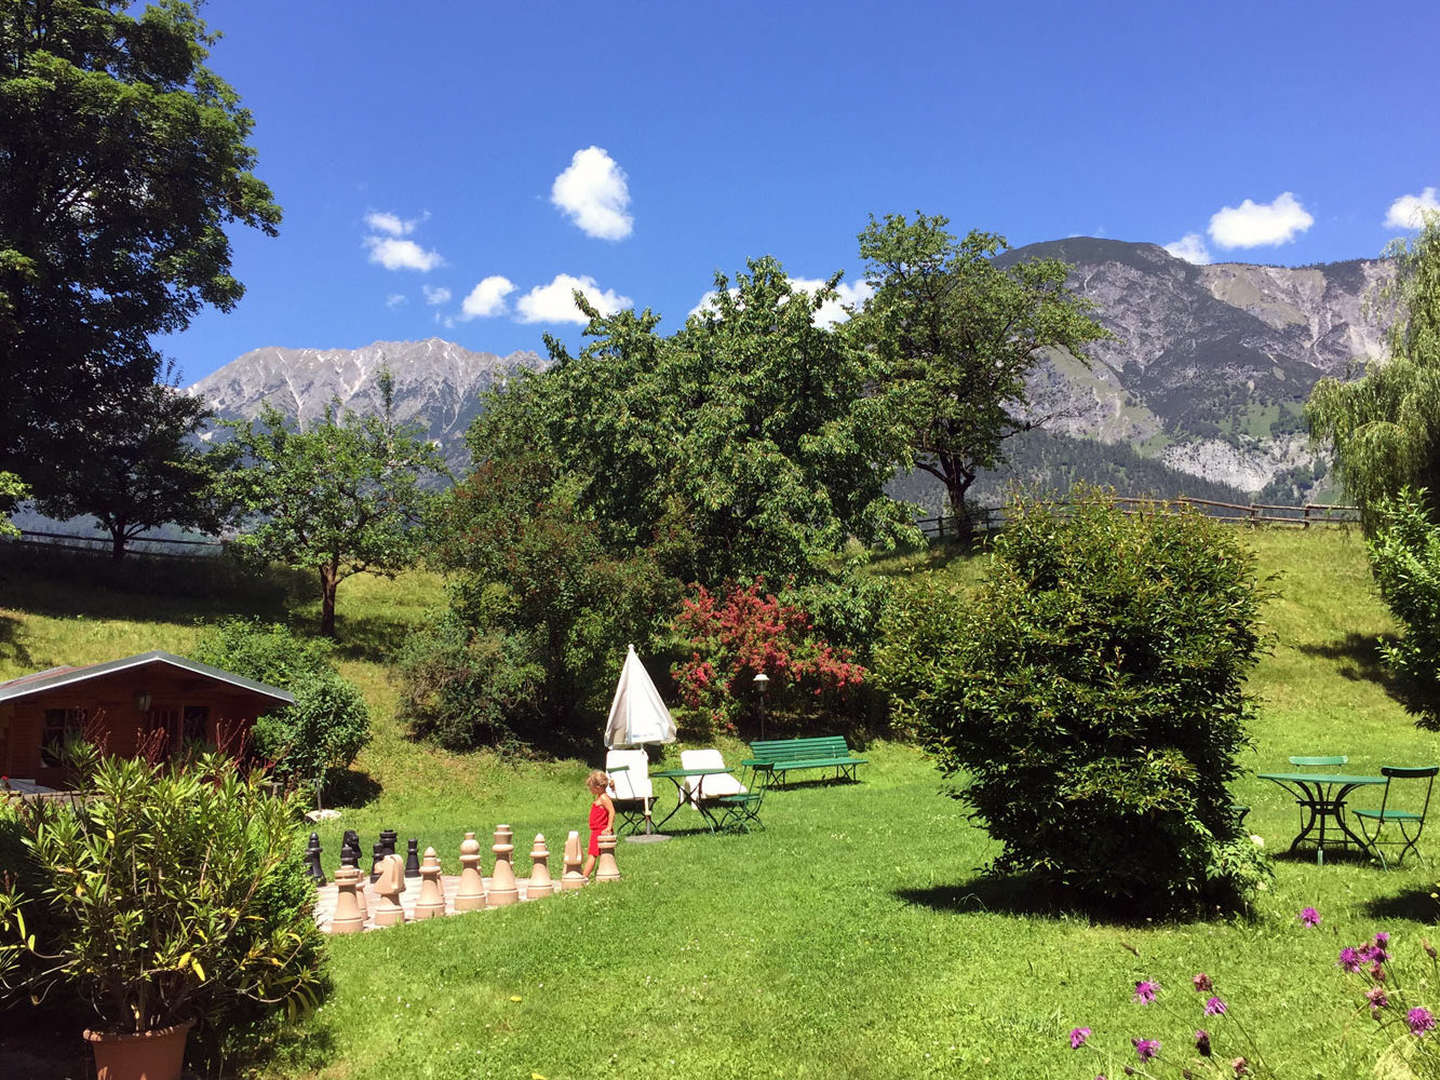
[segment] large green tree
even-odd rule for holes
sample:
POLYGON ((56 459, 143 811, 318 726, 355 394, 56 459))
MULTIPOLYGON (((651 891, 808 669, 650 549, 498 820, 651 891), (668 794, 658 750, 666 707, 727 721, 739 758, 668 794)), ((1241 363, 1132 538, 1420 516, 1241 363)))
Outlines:
POLYGON ((28 490, 19 477, 12 473, 0 472, 0 537, 18 535, 18 531, 10 519, 20 501, 28 495, 28 490))
POLYGON ((358 573, 392 574, 413 564, 417 548, 419 526, 429 498, 425 483, 445 472, 439 449, 393 417, 393 378, 385 371, 380 377, 383 405, 380 415, 340 412, 334 404, 307 430, 299 429, 273 407, 265 406, 256 421, 226 421, 235 438, 229 451, 237 457, 234 467, 217 480, 218 491, 241 515, 244 527, 233 543, 260 562, 278 562, 318 574, 322 598, 321 633, 335 637, 335 606, 338 583, 358 573))
POLYGON ((231 272, 231 246, 224 227, 237 222, 273 235, 281 216, 268 187, 251 174, 257 156, 248 141, 253 121, 233 89, 204 65, 214 37, 197 15, 198 3, 162 0, 133 15, 127 0, 8 0, 0 6, 0 378, 6 402, 0 424, 0 462, 28 479, 35 463, 84 452, 75 437, 120 394, 143 391, 161 370, 152 336, 182 330, 203 306, 231 309, 244 291, 231 272))
POLYGON ((202 398, 183 393, 174 383, 173 372, 167 371, 167 379, 141 387, 138 392, 96 403, 83 430, 76 433, 74 451, 42 465, 38 474, 46 494, 37 505, 43 513, 62 519, 90 513, 111 538, 113 559, 122 559, 130 541, 155 528, 168 524, 210 532, 220 529, 223 509, 211 490, 215 476, 211 458, 196 437, 213 414, 202 398))
POLYGON ((1431 215, 1418 237, 1391 247, 1397 275, 1379 297, 1381 304, 1394 304, 1395 317, 1388 335, 1389 357, 1373 363, 1362 378, 1349 382, 1327 377, 1316 383, 1305 411, 1315 443, 1334 450, 1343 485, 1359 506, 1368 532, 1376 525, 1378 505, 1406 488, 1423 489, 1432 520, 1440 521, 1440 366, 1440 215, 1431 215))
POLYGON ((980 471, 1004 462, 1003 440, 1042 421, 1026 413, 1026 379, 1047 349, 1064 349, 1084 362, 1086 345, 1110 335, 1090 316, 1091 306, 1066 286, 1068 265, 1055 259, 1028 259, 1003 267, 994 260, 1008 245, 1000 235, 971 230, 961 241, 946 230, 948 218, 917 213, 913 221, 897 214, 871 220, 858 237, 868 283, 874 290, 849 328, 868 349, 874 365, 873 383, 890 419, 905 430, 915 466, 941 480, 962 530, 970 526, 964 497, 980 471))

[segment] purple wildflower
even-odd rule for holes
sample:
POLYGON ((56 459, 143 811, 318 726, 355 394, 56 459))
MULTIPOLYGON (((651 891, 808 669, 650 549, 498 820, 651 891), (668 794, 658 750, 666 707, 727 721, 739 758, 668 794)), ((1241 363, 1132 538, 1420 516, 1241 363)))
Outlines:
POLYGON ((1085 1044, 1091 1034, 1091 1028, 1087 1027, 1078 1027, 1072 1029, 1070 1033, 1070 1044, 1072 1049, 1079 1049, 1085 1044))
POLYGON ((1136 982, 1134 994, 1134 999, 1143 1006, 1155 1002, 1156 994, 1160 987, 1158 983, 1151 980, 1145 980, 1136 982))
POLYGON ((1321 917, 1317 910, 1312 906, 1306 906, 1299 914, 1298 918, 1306 927, 1317 927, 1321 921, 1321 917))
POLYGON ((1158 1040, 1150 1039, 1132 1039, 1137 1056, 1142 1063, 1146 1063, 1160 1054, 1161 1045, 1158 1040))
POLYGON ((1362 960, 1358 951, 1352 947, 1345 947, 1340 951, 1337 963, 1346 973, 1353 974, 1360 972, 1362 960))
POLYGON ((1206 1001, 1204 1012, 1206 1016, 1224 1015, 1227 1011, 1227 1007, 1225 1002, 1217 996, 1212 996, 1206 1001))
POLYGON ((1202 993, 1209 993, 1213 988, 1213 982, 1208 974, 1202 973, 1198 973, 1192 979, 1192 983, 1196 991, 1202 993))
POLYGON ((1382 963, 1388 959, 1388 952, 1378 943, 1361 946, 1358 951, 1361 960, 1368 963, 1382 963))
POLYGON ((1231 1064, 1233 1070, 1236 1077, 1240 1077, 1249 1074, 1248 1063, 1247 1059, 1242 1056, 1233 1060, 1231 1064))
POLYGON ((1384 968, 1381 962, 1376 961, 1371 964, 1369 969, 1369 973, 1376 982, 1383 982, 1385 979, 1385 973, 1384 968))
POLYGON ((1209 1032, 1203 1029, 1199 1029, 1195 1033, 1196 1049, 1201 1056, 1208 1057, 1211 1055, 1211 1044, 1209 1032))
POLYGON ((1381 931, 1374 934, 1374 943, 1378 946, 1383 947, 1388 945, 1390 938, 1389 932, 1381 931))
POLYGON ((1368 989, 1365 995, 1373 1011, 1378 1011, 1388 1006, 1388 994, 1383 986, 1375 986, 1368 989))
POLYGON ((1436 1021, 1431 1011, 1421 1005, 1409 1010, 1406 1019, 1411 1034, 1419 1039, 1435 1027, 1436 1021))

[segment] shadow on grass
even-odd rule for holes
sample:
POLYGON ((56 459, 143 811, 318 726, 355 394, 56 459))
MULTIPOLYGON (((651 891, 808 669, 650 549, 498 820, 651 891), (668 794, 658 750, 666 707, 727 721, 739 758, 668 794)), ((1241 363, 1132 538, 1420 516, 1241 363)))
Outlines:
POLYGON ((1369 917, 1380 919, 1404 919, 1425 923, 1433 922, 1440 913, 1440 902, 1431 895, 1435 890, 1429 887, 1412 887, 1394 895, 1375 897, 1363 903, 1362 909, 1369 917))
POLYGON ((1394 681, 1384 667, 1380 652, 1381 636, 1349 632, 1342 638, 1322 644, 1303 644, 1298 646, 1298 650, 1308 656, 1338 661, 1338 671, 1345 678, 1355 681, 1369 681, 1380 685, 1393 695, 1397 692, 1394 681))
POLYGON ((376 615, 352 617, 342 615, 337 618, 337 655, 344 660, 391 663, 399 653, 407 638, 416 632, 417 627, 414 622, 405 618, 376 615))
POLYGON ((0 656, 7 655, 14 658, 17 662, 27 667, 34 667, 34 661, 31 655, 19 639, 20 621, 12 617, 0 615, 0 656))
POLYGON ((325 805, 330 808, 361 808, 373 802, 383 793, 383 786, 366 771, 354 769, 347 769, 341 772, 328 774, 325 786, 325 805))
MULTIPOLYGON (((1026 877, 993 877, 981 875, 959 884, 895 890, 894 895, 906 903, 922 906, 941 913, 962 914, 981 913, 1052 918, 1078 917, 1099 924, 1124 927, 1147 923, 1146 913, 1137 909, 1129 909, 1115 902, 1083 897, 1063 891, 1037 879, 1026 877)), ((1185 921, 1179 916, 1171 916, 1174 921, 1185 921)))

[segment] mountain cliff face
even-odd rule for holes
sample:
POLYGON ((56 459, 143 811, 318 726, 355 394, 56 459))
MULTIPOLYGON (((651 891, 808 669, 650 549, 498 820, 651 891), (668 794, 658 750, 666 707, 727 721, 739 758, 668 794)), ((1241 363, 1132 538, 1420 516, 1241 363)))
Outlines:
POLYGON ((1181 473, 1254 492, 1280 479, 1310 476, 1297 495, 1314 489, 1314 469, 1323 467, 1307 444, 1302 406, 1315 382, 1323 376, 1353 377, 1365 362, 1383 355, 1385 329, 1393 313, 1380 302, 1379 292, 1392 273, 1384 260, 1359 260, 1299 268, 1230 263, 1195 266, 1170 255, 1158 246, 1089 238, 1075 238, 1017 249, 1002 256, 1007 263, 1031 257, 1057 257, 1072 264, 1071 286, 1096 306, 1096 317, 1115 337, 1091 347, 1089 369, 1066 354, 1052 355, 1031 382, 1036 412, 1061 414, 1048 428, 1056 434, 1125 444, 1181 473))
POLYGON ((188 389, 205 396, 221 419, 251 419, 265 402, 306 424, 321 415, 331 400, 357 412, 378 412, 382 405, 377 381, 380 370, 388 368, 395 380, 395 413, 402 421, 419 423, 429 438, 439 443, 453 472, 459 475, 468 467, 469 455, 462 436, 480 409, 480 395, 519 372, 542 370, 549 362, 533 352, 523 351, 504 356, 468 350, 453 343, 436 338, 415 342, 378 342, 356 349, 297 349, 266 347, 246 353, 188 389))

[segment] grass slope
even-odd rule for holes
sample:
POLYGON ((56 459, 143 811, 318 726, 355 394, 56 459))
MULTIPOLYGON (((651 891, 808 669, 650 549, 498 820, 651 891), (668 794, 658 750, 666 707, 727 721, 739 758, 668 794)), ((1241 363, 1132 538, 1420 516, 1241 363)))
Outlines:
MULTIPOLYGON (((1434 914, 1429 873, 1282 857, 1256 918, 1176 924, 1109 925, 978 875, 994 847, 940 791, 934 768, 910 746, 876 745, 860 785, 805 785, 767 799, 765 833, 717 837, 686 831, 664 845, 620 845, 623 882, 540 903, 333 940, 334 996, 309 1023, 305 1040, 269 1068, 270 1077, 549 1077, 1003 1077, 1116 1075, 1132 1036, 1156 1037, 1177 1051, 1198 1025, 1215 1032, 1217 1054, 1233 1056, 1230 1021, 1241 1020, 1286 1077, 1365 1076, 1377 1049, 1333 958, 1341 945, 1388 927, 1396 955, 1411 960, 1434 914), (1188 978, 1201 969, 1214 976, 1233 1012, 1203 1025, 1188 978), (1081 1023, 1118 1059, 1102 1063, 1069 1050, 1064 1034, 1081 1023), (1164 985, 1161 1006, 1147 1010, 1129 1001, 1134 981, 1150 976, 1164 985), (1307 904, 1323 912, 1321 929, 1303 930, 1294 915, 1307 904)), ((1296 830, 1296 809, 1278 789, 1252 777, 1293 753, 1346 752, 1358 772, 1394 762, 1440 761, 1440 739, 1416 729, 1387 693, 1375 662, 1374 641, 1393 627, 1372 590, 1359 537, 1333 532, 1248 534, 1278 595, 1266 608, 1275 644, 1251 682, 1263 705, 1237 797, 1253 806, 1248 824, 1280 853, 1296 830)), ((321 832, 332 868, 342 828, 358 828, 366 845, 387 825, 437 848, 453 873, 463 830, 487 835, 502 820, 514 826, 521 869, 531 836, 543 830, 557 856, 566 831, 584 826, 583 762, 507 764, 488 754, 453 756, 407 741, 393 719, 394 689, 380 660, 441 591, 435 578, 413 574, 396 583, 356 579, 341 588, 342 633, 353 632, 343 668, 363 685, 378 715, 377 739, 359 761, 376 794, 321 832)), ((156 602, 47 581, 0 585, 0 675, 156 647, 184 650, 216 607, 201 600, 156 602)), ((890 573, 943 573, 969 585, 981 570, 976 559, 911 558, 890 565, 890 573)))

